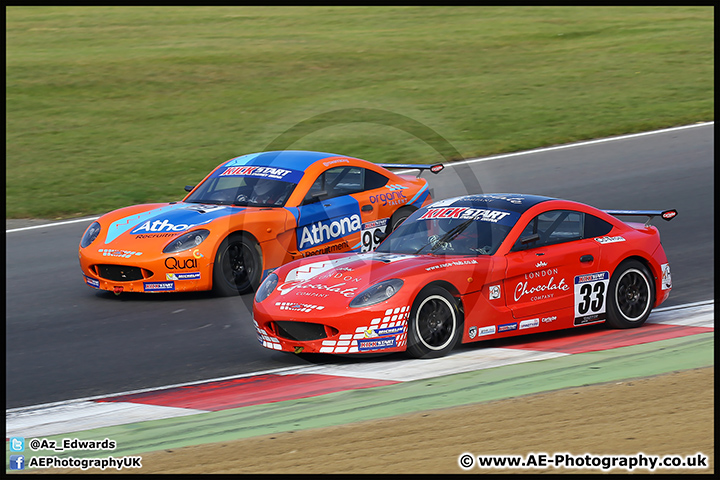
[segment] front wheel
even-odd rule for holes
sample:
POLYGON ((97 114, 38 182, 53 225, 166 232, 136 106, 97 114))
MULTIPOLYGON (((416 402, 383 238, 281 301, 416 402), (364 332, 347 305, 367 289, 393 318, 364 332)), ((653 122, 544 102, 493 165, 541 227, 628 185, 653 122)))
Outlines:
POLYGON ((243 294, 255 290, 259 285, 262 272, 262 254, 258 243, 250 237, 240 234, 232 234, 223 240, 217 252, 213 269, 213 292, 220 296, 227 296, 243 294))
POLYGON ((629 260, 620 264, 614 273, 609 283, 608 314, 607 323, 613 328, 634 328, 643 325, 649 316, 650 312, 655 300, 655 292, 653 278, 647 267, 637 260, 629 260))
POLYGON ((462 329, 462 320, 456 299, 446 290, 436 286, 431 286, 422 290, 413 303, 409 320, 407 353, 411 356, 417 358, 433 358, 443 356, 452 350, 460 338, 462 329))

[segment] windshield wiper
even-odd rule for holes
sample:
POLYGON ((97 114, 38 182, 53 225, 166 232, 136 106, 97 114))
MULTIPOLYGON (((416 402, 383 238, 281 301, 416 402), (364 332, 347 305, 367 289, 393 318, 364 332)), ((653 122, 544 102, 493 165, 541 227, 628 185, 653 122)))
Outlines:
POLYGON ((441 247, 445 244, 451 241, 458 235, 464 231, 475 219, 471 218, 459 224, 447 232, 441 237, 434 241, 430 241, 414 252, 414 254, 418 254, 429 245, 432 245, 431 251, 434 251, 441 247))
POLYGON ((460 224, 454 227, 437 240, 431 249, 431 251, 434 251, 453 240, 455 238, 461 233, 476 219, 471 218, 466 220, 460 224))

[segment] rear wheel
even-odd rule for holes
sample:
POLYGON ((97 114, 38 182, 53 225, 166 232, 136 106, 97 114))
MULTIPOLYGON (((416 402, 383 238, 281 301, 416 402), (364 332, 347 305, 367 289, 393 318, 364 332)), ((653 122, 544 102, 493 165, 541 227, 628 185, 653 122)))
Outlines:
POLYGON ((608 313, 607 323, 614 328, 633 328, 638 327, 645 323, 655 302, 655 292, 653 278, 647 267, 637 260, 628 260, 621 263, 613 274, 609 284, 608 313))
POLYGON ((217 295, 224 296, 238 295, 255 290, 259 285, 262 272, 262 255, 261 250, 257 242, 249 236, 235 233, 225 238, 218 249, 213 269, 213 290, 217 295))
POLYGON ((399 225, 411 215, 415 211, 411 208, 407 207, 402 207, 393 213, 391 217, 388 225, 386 228, 386 233, 388 234, 395 230, 399 225))
POLYGON ((417 358, 433 358, 443 356, 452 350, 460 338, 462 329, 462 318, 455 299, 446 289, 434 286, 424 288, 414 301, 409 320, 407 353, 411 356, 417 358))

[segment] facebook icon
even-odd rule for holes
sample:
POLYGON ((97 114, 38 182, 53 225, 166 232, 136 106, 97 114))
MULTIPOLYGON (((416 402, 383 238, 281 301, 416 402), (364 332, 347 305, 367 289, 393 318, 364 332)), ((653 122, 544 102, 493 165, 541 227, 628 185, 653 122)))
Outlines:
POLYGON ((23 470, 24 468, 24 455, 11 455, 10 458, 10 469, 13 470, 23 470))

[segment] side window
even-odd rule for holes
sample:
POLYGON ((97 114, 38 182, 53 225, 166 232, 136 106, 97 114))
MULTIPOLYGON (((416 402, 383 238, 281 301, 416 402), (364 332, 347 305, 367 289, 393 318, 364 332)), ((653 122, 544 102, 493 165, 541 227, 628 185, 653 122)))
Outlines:
POLYGON ((362 191, 364 183, 365 169, 358 167, 350 167, 346 166, 332 168, 322 173, 315 181, 309 190, 303 202, 304 204, 313 203, 320 200, 324 200, 340 196, 362 191))
POLYGON ((584 222, 585 216, 582 212, 557 210, 542 213, 530 221, 520 236, 512 250, 516 251, 529 249, 577 240, 584 238, 584 222), (524 244, 520 241, 524 238, 530 237, 532 235, 537 235, 535 240, 524 244))
POLYGON ((374 171, 365 169, 365 179, 364 190, 370 190, 380 188, 384 186, 388 183, 389 179, 383 175, 374 171))
POLYGON ((308 192, 305 196, 303 200, 303 204, 307 204, 314 203, 323 199, 328 198, 327 193, 325 189, 325 171, 317 178, 310 188, 308 192))
POLYGON ((365 169, 358 167, 343 167, 339 169, 332 169, 327 172, 326 183, 331 183, 333 187, 332 197, 357 193, 364 190, 364 177, 365 169), (333 176, 329 174, 335 170, 339 170, 336 175, 333 176))
POLYGON ((546 244, 549 245, 582 239, 584 230, 583 225, 583 220, 584 214, 579 212, 567 211, 561 212, 548 212, 548 214, 555 214, 545 233, 546 240, 546 244))
POLYGON ((589 214, 585 214, 585 223, 584 238, 591 238, 603 236, 608 234, 612 229, 613 225, 601 219, 589 214))

